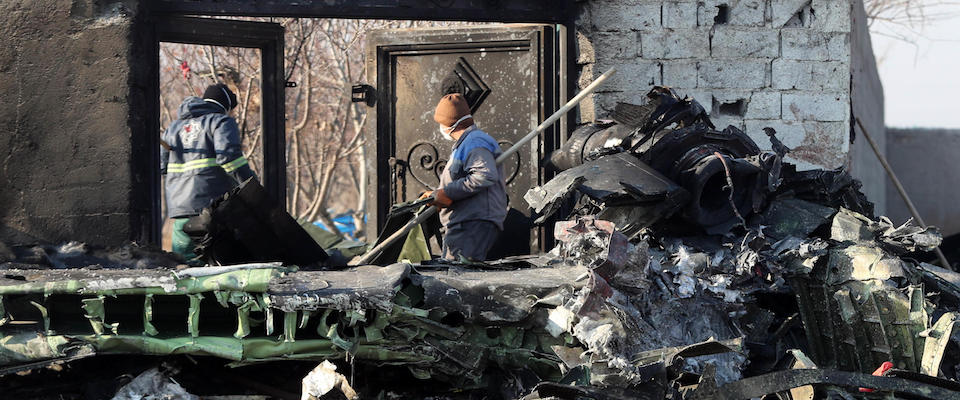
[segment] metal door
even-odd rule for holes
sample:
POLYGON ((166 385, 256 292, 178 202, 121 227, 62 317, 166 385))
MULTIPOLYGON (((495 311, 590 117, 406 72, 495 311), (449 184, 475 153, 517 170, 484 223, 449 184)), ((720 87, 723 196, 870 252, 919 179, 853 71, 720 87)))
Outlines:
MULTIPOLYGON (((368 201, 370 207, 370 224, 380 230, 391 204, 414 199, 423 191, 434 189, 454 143, 442 138, 432 117, 435 106, 441 97, 452 90, 464 94, 470 104, 477 125, 499 141, 503 150, 511 146, 558 108, 557 42, 553 25, 505 25, 495 27, 393 30, 372 32, 367 38, 367 76, 376 77, 375 97, 377 101, 374 118, 368 121, 367 139, 368 201)), ((529 208, 522 197, 528 189, 543 182, 544 176, 541 161, 559 142, 559 127, 554 127, 504 163, 511 209, 507 218, 504 231, 489 257, 529 253, 543 246, 543 235, 534 229, 529 208)), ((375 237, 376 232, 369 232, 369 237, 375 237)))

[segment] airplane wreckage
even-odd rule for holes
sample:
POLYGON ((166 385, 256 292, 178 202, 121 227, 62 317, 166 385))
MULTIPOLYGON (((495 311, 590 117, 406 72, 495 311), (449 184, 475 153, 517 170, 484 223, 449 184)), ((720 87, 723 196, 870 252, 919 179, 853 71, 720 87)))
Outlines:
MULTIPOLYGON (((186 228, 203 239, 199 251, 207 266, 186 269, 174 256, 133 246, 100 251, 78 243, 0 250, 0 394, 10 398, 85 398, 80 390, 100 382, 108 388, 102 398, 204 398, 191 391, 221 380, 241 393, 297 398, 287 387, 302 388, 302 398, 745 399, 960 398, 960 274, 921 261, 942 241, 938 231, 875 217, 857 182, 844 171, 800 170, 783 159, 790 152, 769 128, 765 131, 775 151, 763 153, 749 136, 733 126, 717 131, 698 102, 656 86, 647 105, 618 104, 612 119, 582 126, 549 160, 559 174, 524 197, 543 222, 554 217, 557 246, 551 252, 470 264, 424 259, 424 236, 434 235, 430 224, 381 254, 376 264, 347 267, 345 260, 364 252, 362 244, 318 240, 281 210, 270 207, 256 182, 249 182, 217 201, 186 228), (244 379, 198 378, 211 358, 242 371, 269 365, 244 379), (112 366, 138 356, 133 365, 107 367, 92 360, 115 356, 112 366), (108 371, 120 371, 107 379, 91 379, 108 371)), ((396 215, 409 219, 415 208, 399 206, 396 215)))

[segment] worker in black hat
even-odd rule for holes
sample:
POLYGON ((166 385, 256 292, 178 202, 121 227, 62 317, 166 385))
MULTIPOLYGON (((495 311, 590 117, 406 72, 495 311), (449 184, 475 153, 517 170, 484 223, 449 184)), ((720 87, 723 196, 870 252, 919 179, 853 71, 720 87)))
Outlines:
POLYGON ((183 227, 189 217, 197 215, 214 200, 249 178, 256 178, 243 154, 238 126, 234 118, 229 115, 231 110, 237 106, 237 97, 226 85, 219 83, 206 88, 202 98, 191 96, 185 99, 179 108, 178 119, 172 122, 162 136, 161 159, 161 173, 165 175, 165 191, 168 214, 174 223, 172 238, 173 251, 189 259, 196 257, 193 253, 195 245, 183 231, 183 227))

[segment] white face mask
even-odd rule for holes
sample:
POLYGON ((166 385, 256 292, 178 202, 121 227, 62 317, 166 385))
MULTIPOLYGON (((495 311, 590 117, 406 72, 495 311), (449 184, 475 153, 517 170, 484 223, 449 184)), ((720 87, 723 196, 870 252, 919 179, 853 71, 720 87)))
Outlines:
POLYGON ((439 126, 439 130, 441 134, 445 139, 451 141, 455 141, 451 134, 460 123, 467 119, 473 118, 471 117, 473 116, 469 114, 462 117, 453 124, 453 125, 449 127, 439 126))
POLYGON ((452 141, 454 140, 450 133, 451 128, 447 128, 441 125, 439 128, 439 131, 442 137, 447 140, 452 141))

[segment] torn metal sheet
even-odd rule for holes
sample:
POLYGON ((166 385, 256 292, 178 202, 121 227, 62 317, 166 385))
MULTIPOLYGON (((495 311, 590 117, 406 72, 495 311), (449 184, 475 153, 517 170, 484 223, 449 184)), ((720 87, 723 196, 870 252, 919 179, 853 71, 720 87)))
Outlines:
POLYGON ((203 276, 191 276, 187 274, 182 278, 178 278, 176 273, 170 270, 87 270, 6 270, 0 277, 0 295, 17 295, 38 293, 46 295, 61 294, 86 294, 111 295, 142 294, 188 294, 214 290, 230 290, 263 293, 267 288, 270 279, 283 273, 281 269, 261 264, 259 268, 249 268, 226 271, 218 274, 203 276))
POLYGON ((652 101, 646 105, 618 104, 618 123, 610 126, 590 125, 581 128, 551 157, 554 165, 565 170, 542 187, 532 189, 525 198, 536 209, 553 213, 574 187, 593 201, 588 204, 582 204, 574 211, 579 214, 595 214, 600 218, 615 222, 620 230, 633 239, 638 231, 668 217, 681 208, 683 217, 693 225, 711 234, 723 234, 738 224, 746 225, 745 217, 762 210, 765 197, 780 186, 781 154, 761 154, 759 148, 747 134, 732 126, 717 132, 700 105, 693 99, 680 97, 670 88, 656 87, 647 95, 652 101), (628 194, 633 195, 636 201, 624 201, 628 194), (583 182, 578 185, 577 178, 583 176, 583 182), (681 186, 682 192, 669 186, 681 186), (664 198, 664 193, 676 193, 664 198))
POLYGON ((817 228, 829 222, 831 217, 837 212, 835 209, 795 198, 775 199, 763 215, 764 225, 764 233, 774 239, 783 239, 789 237, 805 238, 812 234, 817 228))
POLYGON ((302 310, 334 309, 344 311, 349 310, 370 309, 391 312, 394 295, 399 288, 403 279, 408 277, 410 270, 409 264, 397 263, 385 267, 369 266, 356 267, 341 271, 303 271, 279 277, 271 281, 268 292, 271 306, 286 312, 302 310))
POLYGON ((943 298, 950 301, 954 304, 960 304, 960 273, 950 271, 935 265, 924 263, 920 263, 919 268, 924 285, 929 290, 938 292, 943 298))
POLYGON ((851 280, 863 281, 874 280, 887 280, 895 278, 907 278, 907 271, 904 263, 901 259, 888 255, 879 247, 872 245, 852 245, 847 247, 834 248, 830 250, 830 257, 824 277, 826 283, 832 285, 838 285, 851 280))
MULTIPOLYGON (((687 195, 684 190, 629 154, 621 153, 603 157, 563 172, 543 186, 531 189, 524 198, 539 212, 555 212, 560 201, 568 197, 573 189, 606 206, 628 208, 633 213, 629 219, 615 217, 606 213, 602 218, 618 222, 618 229, 629 236, 662 219, 668 217, 686 202, 687 195)), ((547 213, 541 215, 541 220, 552 215, 547 213)))
POLYGON ((0 368, 68 359, 82 349, 98 354, 176 355, 181 354, 215 356, 241 364, 274 360, 322 360, 350 356, 360 360, 408 366, 419 376, 450 380, 466 386, 479 384, 487 367, 528 368, 544 380, 560 377, 560 362, 551 349, 557 346, 575 346, 568 335, 553 336, 541 325, 547 311, 584 284, 576 281, 590 270, 578 265, 510 271, 460 271, 441 265, 438 270, 415 274, 406 263, 386 267, 368 266, 342 271, 295 271, 274 266, 232 266, 180 271, 158 271, 146 281, 125 280, 111 285, 103 295, 89 289, 98 271, 64 270, 66 276, 46 276, 49 281, 39 282, 36 274, 48 273, 42 270, 22 272, 25 280, 9 279, 15 286, 0 285, 6 318, 17 323, 0 326, 0 368), (38 313, 64 301, 82 303, 87 324, 67 324, 72 320, 70 308, 54 307, 54 313, 38 313), (111 312, 122 304, 143 306, 142 315, 130 320, 111 312), (169 277, 168 291, 149 283, 162 277, 169 277), (172 315, 180 315, 180 322, 171 326, 172 315))
POLYGON ((578 259, 581 264, 585 265, 604 278, 609 280, 619 273, 626 265, 628 258, 628 242, 626 236, 616 230, 614 224, 608 221, 598 220, 591 217, 581 217, 574 221, 559 221, 555 224, 554 237, 561 243, 558 248, 560 257, 578 259))
POLYGON ((924 342, 920 372, 927 375, 935 377, 944 376, 940 371, 942 362, 948 346, 951 342, 956 340, 954 337, 955 332, 960 332, 957 328, 960 323, 960 313, 954 312, 948 312, 941 316, 931 328, 923 331, 920 335, 926 338, 924 342))
POLYGON ((532 188, 525 193, 524 199, 536 213, 542 216, 537 219, 537 223, 541 223, 558 211, 564 202, 568 200, 579 186, 585 181, 586 177, 570 174, 561 174, 551 180, 545 185, 532 188))
POLYGON ((829 249, 828 263, 818 263, 806 276, 791 278, 791 285, 795 291, 814 359, 821 367, 868 372, 884 361, 893 361, 897 368, 918 371, 924 354, 924 343, 919 334, 928 328, 930 309, 921 286, 917 285, 920 278, 909 266, 900 259, 889 255, 876 245, 853 244, 829 249))
POLYGON ((872 220, 863 215, 844 208, 841 208, 834 218, 831 227, 831 239, 838 241, 849 241, 853 242, 860 241, 873 241, 875 237, 875 232, 870 227, 872 220))
POLYGON ((449 269, 437 271, 420 270, 418 276, 411 276, 412 280, 423 288, 423 300, 425 308, 440 308, 449 313, 458 313, 466 321, 479 323, 485 325, 495 325, 507 322, 518 322, 530 316, 535 305, 544 302, 554 302, 572 293, 586 284, 585 278, 590 271, 583 266, 575 265, 560 265, 550 268, 523 269, 512 271, 488 271, 449 269))
POLYGON ((256 179, 250 179, 216 200, 198 216, 191 219, 183 230, 192 236, 202 236, 195 252, 209 264, 217 265, 253 262, 267 262, 280 261, 290 265, 310 266, 324 262, 329 257, 320 246, 283 207, 273 204, 265 190, 256 179))
POLYGON ((874 217, 874 206, 860 190, 862 184, 853 178, 850 173, 842 169, 830 170, 816 170, 796 171, 796 165, 784 163, 781 173, 783 183, 778 189, 777 194, 789 195, 804 200, 837 209, 844 208, 870 218, 874 217))

